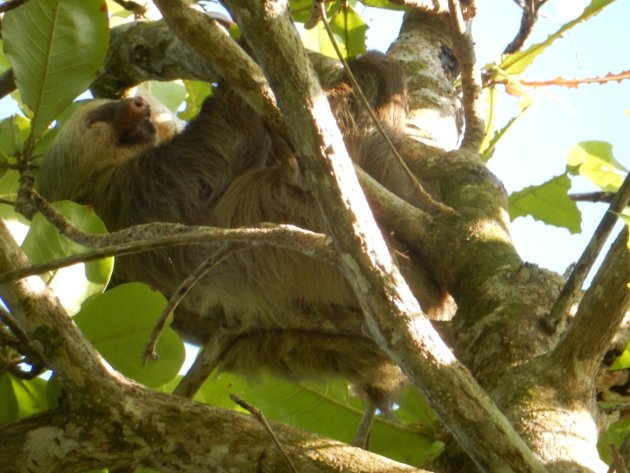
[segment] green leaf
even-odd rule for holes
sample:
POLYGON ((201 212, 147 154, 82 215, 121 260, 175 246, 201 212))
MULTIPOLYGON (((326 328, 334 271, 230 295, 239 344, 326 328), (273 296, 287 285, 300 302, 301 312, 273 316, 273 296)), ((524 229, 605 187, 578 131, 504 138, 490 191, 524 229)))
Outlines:
POLYGON ((499 67, 509 75, 518 75, 523 73, 543 51, 561 37, 569 30, 578 24, 587 20, 598 13, 604 8, 616 0, 592 0, 590 4, 586 7, 580 16, 564 24, 554 33, 549 36, 545 41, 535 44, 524 50, 505 57, 499 67))
POLYGON ((348 7, 339 11, 330 21, 331 30, 337 35, 342 38, 346 48, 346 56, 353 57, 366 51, 366 45, 365 45, 367 26, 363 20, 352 7, 348 7))
POLYGON ((310 19, 312 12, 313 5, 312 0, 289 0, 290 10, 293 18, 295 22, 303 23, 310 19))
POLYGON ((397 4, 388 0, 361 0, 361 3, 366 6, 377 8, 388 9, 386 10, 404 11, 406 7, 402 4, 397 4))
POLYGON ((173 112, 176 112, 185 99, 187 94, 186 88, 181 83, 174 81, 167 82, 151 81, 143 84, 142 87, 146 90, 157 100, 166 107, 173 112))
POLYGON ((7 422, 27 417, 34 414, 48 409, 48 405, 46 393, 46 381, 39 378, 35 378, 31 380, 23 380, 15 377, 6 372, 4 375, 0 376, 0 423, 7 422))
POLYGON ((141 283, 132 283, 119 286, 91 298, 85 302, 74 320, 88 338, 112 367, 129 377, 150 387, 156 387, 165 384, 176 376, 184 361, 185 353, 183 342, 170 327, 166 327, 157 345, 158 360, 149 362, 143 367, 142 360, 145 346, 154 327, 167 302, 160 293, 141 283))
MULTIPOLYGON (((620 216, 627 226, 630 228, 630 210, 627 206, 621 213, 620 216)), ((630 238, 628 238, 627 243, 627 247, 630 252, 630 238)), ((630 290, 630 284, 629 282, 628 287, 630 290)))
MULTIPOLYGON (((50 273, 44 278, 60 299, 68 312, 72 314, 76 313, 85 299, 94 294, 102 292, 108 284, 113 268, 113 258, 105 258, 100 260, 83 263, 60 269, 50 273)), ((88 251, 85 247, 74 242, 59 234, 58 230, 39 213, 32 220, 30 229, 22 247, 33 264, 41 263, 88 251)), ((106 229, 103 223, 96 215, 91 207, 81 205, 68 201, 54 203, 55 208, 81 230, 97 233, 106 233, 106 229)))
MULTIPOLYGON (((28 231, 30 222, 21 215, 16 212, 14 206, 0 203, 0 218, 7 227, 14 239, 18 242, 22 242, 28 231)), ((0 198, 11 200, 15 200, 19 182, 19 173, 14 170, 8 170, 2 175, 0 175, 0 198)))
POLYGON ((212 93, 212 85, 206 82, 194 81, 183 81, 187 91, 186 104, 186 109, 183 111, 177 114, 180 119, 187 121, 191 120, 197 116, 205 99, 212 93))
POLYGON ((18 88, 24 102, 34 113, 32 128, 32 137, 39 137, 56 116, 71 103, 74 98, 88 87, 96 77, 107 51, 109 40, 107 9, 105 0, 30 0, 23 5, 5 14, 2 27, 4 50, 12 65, 18 88))
POLYGON ((491 137, 489 131, 488 132, 481 147, 480 154, 481 159, 486 163, 492 157, 498 143, 515 123, 518 119, 522 117, 531 104, 527 104, 521 109, 521 113, 511 118, 502 128, 495 130, 491 137))
POLYGON ((30 132, 30 124, 29 120, 19 115, 14 115, 5 119, 0 122, 0 156, 8 158, 17 156, 23 150, 25 142, 30 132))
MULTIPOLYGON (((211 382, 206 382, 194 399, 221 407, 236 409, 235 405, 228 396, 233 393, 260 409, 267 418, 291 424, 306 430, 347 442, 351 442, 366 405, 355 397, 350 395, 346 381, 335 380, 324 383, 293 383, 262 374, 251 384, 240 376, 229 373, 221 373, 211 382)), ((394 416, 390 419, 378 414, 375 419, 370 441, 370 450, 408 464, 421 465, 434 456, 441 447, 433 439, 422 434, 428 430, 415 423, 402 422, 394 416)))
POLYGON ((585 141, 577 144, 569 151, 568 160, 569 168, 572 173, 577 173, 587 178, 603 191, 610 192, 616 192, 621 185, 627 173, 627 169, 614 158, 611 143, 600 141, 585 141))
POLYGON ((581 215, 575 202, 569 199, 568 194, 571 184, 569 177, 565 173, 540 185, 528 187, 509 195, 509 205, 510 217, 513 221, 517 217, 529 215, 547 224, 566 228, 572 233, 579 233, 581 229, 581 215))
POLYGON ((3 45, 4 41, 0 38, 0 70, 5 71, 11 67, 11 65, 7 57, 6 56, 3 51, 4 51, 3 45))
POLYGON ((612 424, 599 440, 597 445, 601 458, 608 463, 612 463, 611 445, 614 445, 618 450, 630 432, 630 420, 625 419, 616 422, 612 424))

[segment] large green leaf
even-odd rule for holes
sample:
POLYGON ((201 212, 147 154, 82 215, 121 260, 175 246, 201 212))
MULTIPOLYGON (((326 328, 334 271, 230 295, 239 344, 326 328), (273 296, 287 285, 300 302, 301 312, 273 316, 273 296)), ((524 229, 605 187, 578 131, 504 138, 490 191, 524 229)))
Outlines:
POLYGON ((34 113, 32 131, 33 137, 39 137, 60 112, 70 104, 75 97, 86 89, 96 77, 107 51, 109 40, 107 9, 105 0, 30 0, 20 7, 6 13, 2 27, 4 50, 12 65, 18 88, 24 102, 34 113))
POLYGON ((564 24, 554 33, 547 37, 545 41, 533 45, 522 51, 506 56, 499 67, 509 75, 518 75, 524 72, 543 51, 561 37, 569 30, 578 24, 587 20, 597 14, 604 8, 616 0, 592 0, 590 4, 586 7, 580 16, 564 24))
POLYGON ((612 146, 610 143, 601 141, 585 141, 577 144, 570 151, 568 157, 568 164, 571 172, 584 176, 592 182, 603 191, 610 192, 616 192, 621 185, 628 171, 624 166, 615 159, 612 150, 612 146))
MULTIPOLYGON (((229 373, 221 373, 212 381, 204 384, 194 399, 225 408, 236 408, 228 396, 233 393, 259 408, 267 418, 294 425, 303 429, 346 442, 351 442, 366 406, 358 398, 350 395, 346 382, 338 380, 320 384, 311 382, 297 384, 271 377, 261 373, 252 384, 240 376, 229 373)), ((417 418, 410 422, 399 420, 395 411, 390 418, 380 415, 376 416, 370 439, 370 450, 408 464, 421 465, 437 454, 443 446, 425 434, 432 429, 419 423, 417 418)), ((406 398, 407 405, 410 398, 406 398)))
POLYGON ((176 376, 184 361, 185 351, 182 341, 170 327, 166 327, 157 345, 158 359, 143 366, 142 361, 145 346, 158 318, 166 306, 167 301, 160 293, 141 283, 131 283, 118 286, 104 293, 93 297, 86 301, 74 319, 83 332, 112 367, 129 377, 150 387, 156 387, 165 384, 176 376))
MULTIPOLYGON (((50 273, 44 278, 60 299, 68 312, 72 314, 76 313, 85 299, 94 294, 102 292, 108 284, 113 268, 113 258, 105 258, 100 260, 83 263, 60 269, 50 273)), ((33 219, 28 233, 22 247, 33 264, 46 262, 87 251, 85 247, 74 242, 59 234, 58 230, 39 213, 33 219)), ((53 205, 76 226, 85 231, 97 233, 105 233, 106 229, 102 221, 97 217, 92 208, 67 201, 60 201, 53 205)))
POLYGON ((570 178, 565 174, 555 177, 540 185, 528 187, 509 195, 509 213, 512 220, 518 217, 529 215, 547 224, 566 228, 572 233, 579 233, 581 229, 581 215, 577 206, 568 196, 568 192, 571 186, 570 178))

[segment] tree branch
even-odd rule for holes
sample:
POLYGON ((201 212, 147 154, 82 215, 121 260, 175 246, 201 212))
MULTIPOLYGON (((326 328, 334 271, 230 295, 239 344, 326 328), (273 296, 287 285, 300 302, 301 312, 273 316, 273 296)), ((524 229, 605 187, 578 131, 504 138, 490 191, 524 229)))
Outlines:
POLYGON ((103 67, 104 72, 90 87, 92 92, 96 97, 119 98, 125 93, 127 89, 145 81, 154 80, 166 81, 178 79, 216 82, 219 76, 210 63, 175 36, 168 26, 163 21, 149 22, 142 21, 124 24, 111 29, 108 54, 103 67))
POLYGON ((424 392, 465 449, 487 471, 505 471, 507 462, 514 471, 543 471, 541 466, 511 427, 480 389, 468 371, 456 361, 424 316, 394 265, 374 221, 368 217, 367 205, 356 180, 352 179, 352 166, 327 103, 289 17, 286 3, 273 1, 258 2, 246 1, 228 1, 228 7, 241 26, 269 78, 287 121, 293 124, 291 138, 309 184, 313 187, 331 225, 331 233, 343 257, 342 270, 352 285, 366 315, 368 327, 373 338, 389 355, 401 365, 406 373, 424 392), (446 392, 458 399, 457 407, 443 401, 446 392))
MULTIPOLYGON (((64 409, 51 411, 0 427, 0 470, 7 473, 38 471, 44 464, 48 471, 76 473, 103 467, 142 466, 157 468, 166 472, 194 472, 221 469, 227 460, 233 468, 247 471, 254 465, 264 471, 281 471, 286 464, 283 455, 270 445, 267 435, 257 422, 248 416, 199 404, 189 400, 162 394, 138 385, 111 371, 67 315, 52 292, 36 279, 25 279, 0 285, 0 296, 8 307, 17 325, 31 340, 48 366, 52 368, 64 386, 64 409), (178 423, 177 429, 165 429, 175 418, 178 423)), ((340 467, 361 472, 400 472, 417 470, 351 447, 343 443, 321 438, 280 424, 273 424, 274 430, 300 472, 338 472, 340 467)), ((8 271, 27 264, 26 258, 14 241, 4 224, 0 221, 0 270, 8 271)))
POLYGON ((556 330, 559 324, 575 301, 590 270, 612 230, 622 210, 627 206, 630 199, 630 174, 628 174, 614 198, 583 253, 573 269, 549 315, 541 322, 552 331, 556 330))
MULTIPOLYGON (((563 339, 558 345, 551 357, 563 366, 567 366, 567 361, 573 359, 590 365, 590 372, 594 375, 611 343, 619 325, 630 308, 630 290, 627 285, 630 280, 630 253, 628 249, 628 232, 626 226, 620 233, 597 273, 591 285, 584 295, 575 316, 570 322, 569 329, 563 339)), ((566 377, 570 375, 571 371, 566 373, 561 383, 567 382, 566 377)))
POLYGON ((64 235, 76 242, 98 248, 91 251, 40 264, 30 265, 11 271, 0 273, 0 283, 8 282, 81 263, 101 259, 105 257, 118 256, 154 250, 162 248, 195 244, 204 244, 234 241, 249 245, 270 244, 298 251, 331 264, 335 264, 336 256, 329 237, 288 225, 264 225, 260 227, 231 229, 164 223, 151 223, 132 227, 109 234, 72 233, 61 230, 64 235))
POLYGON ((482 90, 481 83, 481 74, 476 62, 474 43, 471 33, 465 26, 462 8, 459 0, 449 0, 449 5, 451 21, 451 34, 453 51, 459 65, 462 83, 462 90, 463 96, 462 103, 464 108, 465 126, 464 136, 461 147, 477 153, 485 135, 485 127, 481 112, 481 94, 482 90))
POLYGON ((263 73, 260 68, 242 48, 230 37, 217 21, 202 13, 188 7, 181 1, 154 0, 170 28, 191 47, 214 67, 222 78, 228 82, 255 111, 266 117, 269 124, 274 130, 282 136, 286 136, 286 127, 282 118, 278 111, 273 92, 269 87, 263 73))

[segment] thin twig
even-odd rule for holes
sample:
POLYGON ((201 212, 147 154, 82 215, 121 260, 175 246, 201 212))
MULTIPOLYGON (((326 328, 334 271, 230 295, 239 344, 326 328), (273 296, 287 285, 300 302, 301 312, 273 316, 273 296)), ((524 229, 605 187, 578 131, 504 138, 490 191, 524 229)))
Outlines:
POLYGON ((170 298, 168 303, 157 322, 150 336, 143 355, 143 363, 145 363, 150 359, 155 360, 158 358, 156 350, 156 346, 163 330, 170 316, 185 297, 206 274, 238 250, 243 248, 243 246, 234 247, 236 246, 225 244, 212 255, 195 268, 174 292, 170 298))
POLYGON ((608 210, 601 220, 590 241, 571 273, 548 316, 542 320, 543 325, 553 333, 559 322, 565 315, 576 299, 587 276, 619 217, 619 213, 627 206, 630 199, 630 173, 629 173, 612 201, 608 210))
MULTIPOLYGON (((87 239, 97 248, 91 251, 58 259, 53 261, 29 266, 0 274, 0 283, 4 283, 81 263, 113 256, 120 256, 168 247, 196 244, 206 244, 230 241, 252 244, 264 243, 295 250, 330 264, 335 264, 335 253, 328 236, 308 231, 289 225, 267 225, 256 227, 231 229, 164 223, 154 223, 131 227, 114 233, 104 235, 81 232, 83 238, 72 240, 84 245, 87 239)), ((209 246, 209 252, 213 247, 209 246)))
POLYGON ((396 148, 391 139, 376 116, 343 55, 337 43, 327 18, 324 1, 314 0, 319 9, 318 12, 326 31, 340 61, 351 83, 353 92, 360 101, 372 120, 379 133, 384 139, 390 149, 401 167, 410 180, 419 197, 431 207, 442 212, 453 214, 454 210, 450 207, 433 199, 433 198, 422 186, 408 166, 396 148))
POLYGON ((367 450, 369 443, 370 435, 376 412, 376 406, 373 402, 369 402, 363 415, 356 432, 353 441, 353 445, 361 448, 367 450))
POLYGON ((256 407, 245 401, 235 394, 231 393, 230 398, 237 404, 254 416, 264 427, 274 442, 281 452, 287 463, 293 472, 298 473, 298 471, 287 454, 273 430, 261 411, 256 407))
POLYGON ((569 198, 573 201, 580 202, 592 202, 596 203, 600 202, 611 203, 615 196, 615 192, 593 192, 589 193, 577 193, 569 194, 569 198))

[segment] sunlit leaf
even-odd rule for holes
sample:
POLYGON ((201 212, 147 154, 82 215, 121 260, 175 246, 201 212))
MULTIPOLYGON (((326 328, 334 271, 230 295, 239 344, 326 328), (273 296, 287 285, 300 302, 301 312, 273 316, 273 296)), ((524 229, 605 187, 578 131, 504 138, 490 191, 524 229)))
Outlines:
POLYGON ((339 11, 330 21, 331 28, 334 33, 343 39, 343 43, 346 47, 346 53, 348 57, 353 57, 366 51, 366 45, 365 45, 367 26, 360 16, 356 12, 352 7, 348 7, 339 11))
POLYGON ((568 157, 568 163, 571 171, 587 178, 603 191, 608 192, 614 192, 620 187, 628 171, 614 158, 611 144, 603 141, 587 141, 576 144, 570 151, 568 157))
POLYGON ((543 51, 561 37, 569 30, 578 24, 587 20, 597 14, 605 7, 614 2, 614 0, 592 0, 590 4, 586 7, 580 16, 564 24, 554 33, 547 37, 545 41, 533 45, 526 49, 513 54, 507 55, 503 60, 499 67, 509 75, 518 75, 523 73, 543 51))
MULTIPOLYGON (((82 263, 54 271, 45 276, 45 280, 58 296, 69 313, 73 314, 78 311, 82 303, 87 297, 103 291, 109 281, 113 267, 113 258, 105 258, 100 260, 82 263)), ((33 264, 41 263, 88 251, 84 246, 78 244, 59 234, 58 230, 39 213, 32 220, 29 232, 22 246, 23 249, 33 264)), ((67 201, 54 203, 56 208, 77 227, 85 231, 97 233, 105 233, 106 229, 102 221, 97 217, 92 208, 67 201)))
MULTIPOLYGON (((298 384, 281 380, 262 374, 252 384, 239 376, 228 373, 221 373, 217 378, 205 383, 195 399, 221 407, 235 409, 234 403, 228 396, 233 393, 262 410, 265 416, 271 419, 294 425, 306 430, 347 442, 352 441, 365 407, 359 399, 349 394, 347 382, 339 380, 320 384, 311 382, 298 384)), ((395 416, 390 419, 380 415, 376 416, 370 440, 370 450, 408 464, 421 465, 434 456, 441 448, 441 444, 422 434, 428 430, 417 423, 396 421, 395 416)))
POLYGON ((405 9, 405 6, 402 4, 397 4, 388 0, 363 0, 360 2, 366 6, 385 9, 392 10, 400 11, 405 9))
POLYGON ((182 83, 172 81, 168 82, 150 81, 150 82, 143 84, 143 88, 148 91, 151 95, 167 108, 173 112, 176 112, 185 99, 187 94, 186 89, 182 83))
POLYGON ((182 341, 170 327, 166 327, 157 345, 158 359, 143 366, 142 361, 145 346, 158 318, 166 305, 166 299, 158 292, 144 284, 130 283, 119 286, 91 298, 84 303, 80 311, 73 319, 111 366, 125 375, 139 382, 151 387, 163 385, 175 377, 183 363, 185 356, 185 350, 182 341))
POLYGON ((212 92, 212 85, 206 82, 194 81, 184 81, 187 94, 186 101, 186 108, 184 111, 177 114, 180 119, 187 121, 191 120, 198 115, 200 109, 203 102, 212 92))
POLYGON ((581 215, 577 206, 568 196, 568 192, 571 186, 570 178, 565 173, 540 185, 528 187, 509 195, 509 213, 512 220, 518 217, 528 215, 547 224, 566 228, 572 233, 579 233, 581 229, 581 215))
POLYGON ((313 4, 312 0, 290 0, 289 4, 291 13, 293 18, 296 22, 303 23, 310 19, 312 14, 313 4))
POLYGON ((4 42, 4 50, 12 65, 17 85, 24 102, 35 114, 32 125, 32 135, 38 138, 59 113, 70 104, 75 97, 87 88, 97 76, 98 69, 104 60, 109 42, 107 8, 104 0, 32 0, 6 13, 3 20, 2 31, 4 42))

